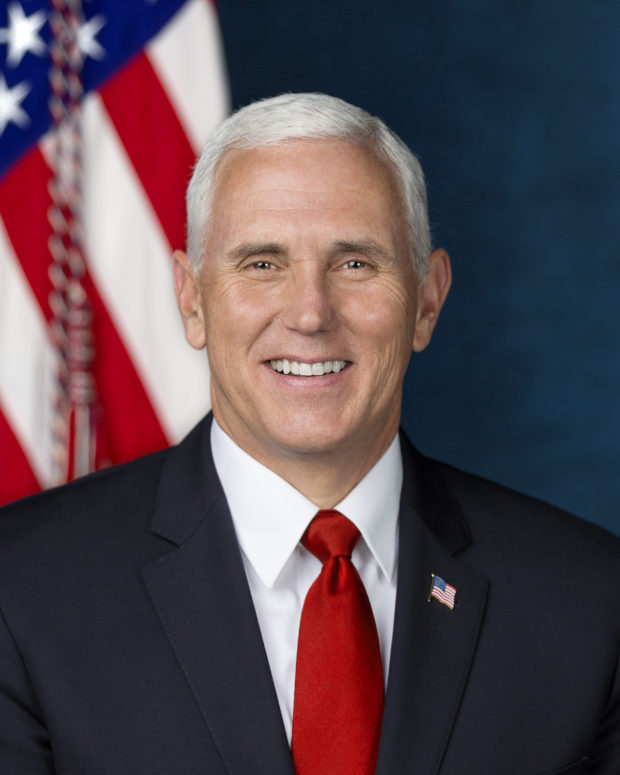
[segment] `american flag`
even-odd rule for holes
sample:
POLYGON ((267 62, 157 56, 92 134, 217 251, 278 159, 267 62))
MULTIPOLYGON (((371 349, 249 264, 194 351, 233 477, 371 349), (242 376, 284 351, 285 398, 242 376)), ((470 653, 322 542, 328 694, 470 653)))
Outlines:
POLYGON ((445 582, 445 580, 435 574, 431 574, 431 588, 428 600, 434 597, 440 602, 452 609, 454 608, 456 592, 457 592, 456 588, 445 582))
POLYGON ((184 244, 184 192, 194 160, 208 135, 228 111, 228 95, 215 7, 207 0, 31 0, 11 0, 0 8, 0 504, 71 478, 90 468, 120 462, 178 441, 209 407, 207 358, 185 344, 172 290, 170 253, 184 244))

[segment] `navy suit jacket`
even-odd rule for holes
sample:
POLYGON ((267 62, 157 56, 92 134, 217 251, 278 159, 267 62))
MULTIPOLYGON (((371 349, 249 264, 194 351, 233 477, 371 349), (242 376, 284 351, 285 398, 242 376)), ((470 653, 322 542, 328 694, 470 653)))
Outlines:
MULTIPOLYGON (((5 508, 0 518, 0 773, 13 775, 293 775, 292 762, 262 641, 229 511, 211 459, 207 417, 181 445, 5 508)), ((606 532, 540 502, 422 457, 403 436, 404 480, 399 523, 400 537, 397 599, 389 678, 377 773, 389 775, 536 775, 620 772, 620 687, 617 669, 620 638, 620 541, 606 532), (427 599, 432 572, 458 589, 455 609, 427 599)))

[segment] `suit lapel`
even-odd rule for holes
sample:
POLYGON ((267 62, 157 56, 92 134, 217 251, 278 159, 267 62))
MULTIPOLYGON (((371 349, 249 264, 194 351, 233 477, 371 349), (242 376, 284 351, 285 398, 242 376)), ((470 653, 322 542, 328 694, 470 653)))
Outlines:
POLYGON ((230 515, 211 459, 209 437, 210 422, 205 421, 170 456, 164 468, 156 502, 152 530, 172 543, 171 551, 144 569, 143 575, 158 614, 184 676, 192 692, 226 769, 232 775, 245 775, 249 772, 268 772, 280 775, 293 775, 291 757, 269 668, 230 515))
POLYGON ((420 456, 403 437, 403 459, 405 475, 399 521, 399 558, 397 598, 388 687, 377 771, 378 775, 397 775, 414 772, 418 775, 435 775, 439 769, 459 707, 476 647, 485 606, 488 582, 453 558, 469 543, 469 534, 458 505, 453 499, 433 464, 420 456), (427 601, 431 580, 431 573, 435 573, 457 589, 456 605, 453 610, 435 600, 427 601))
MULTIPOLYGON (((295 775, 268 664, 230 515, 211 459, 209 437, 210 422, 205 421, 167 458, 156 499, 152 530, 171 543, 170 551, 144 569, 143 576, 173 651, 229 775, 266 772, 276 775, 295 775)), ((401 498, 398 587, 389 679, 377 771, 377 775, 437 775, 460 704, 477 643, 486 600, 488 582, 457 561, 456 556, 470 541, 460 510, 433 464, 418 455, 403 437, 404 484, 401 498), (458 589, 454 611, 427 597, 433 571, 458 589)))

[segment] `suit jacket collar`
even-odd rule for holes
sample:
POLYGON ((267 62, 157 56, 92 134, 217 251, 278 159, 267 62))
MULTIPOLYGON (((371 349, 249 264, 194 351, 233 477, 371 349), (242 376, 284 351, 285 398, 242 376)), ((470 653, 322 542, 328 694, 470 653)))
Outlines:
POLYGON ((153 516, 151 527, 154 533, 180 546, 198 529, 219 498, 223 496, 211 457, 209 435, 211 414, 208 414, 177 447, 172 449, 163 468, 156 496, 153 516))
MULTIPOLYGON (((292 763, 267 660, 230 514, 211 459, 209 437, 209 416, 169 456, 162 471, 152 526, 153 531, 175 545, 171 551, 144 569, 144 578, 169 641, 229 775, 259 772, 293 775, 292 763)), ((487 582, 455 559, 471 541, 461 509, 448 489, 436 465, 416 452, 402 435, 404 477, 399 522, 399 561, 397 598, 388 687, 377 771, 378 775, 397 775, 415 771, 417 775, 436 775, 453 727, 474 655, 486 600, 487 582), (453 610, 427 598, 433 571, 457 588, 457 604, 453 610)))
POLYGON ((471 538, 459 504, 451 493, 436 464, 420 455, 402 434, 401 438, 405 475, 401 500, 398 585, 390 668, 377 771, 377 775, 397 775, 414 772, 418 775, 435 775, 439 770, 459 708, 476 648, 486 602, 488 582, 455 558, 470 544, 471 538), (452 611, 434 599, 428 600, 432 572, 440 576, 457 589, 456 605, 452 611))
POLYGON ((410 509, 424 524, 437 541, 451 555, 456 555, 467 547, 472 539, 465 518, 459 505, 441 474, 436 463, 420 454, 411 444, 405 434, 401 432, 401 448, 403 456, 403 466, 410 476, 404 480, 401 498, 401 508, 410 509))
POLYGON ((232 775, 245 775, 249 772, 269 772, 275 775, 294 775, 290 753, 266 656, 230 514, 211 459, 209 439, 210 418, 206 418, 169 456, 164 466, 157 495, 152 530, 175 545, 172 550, 143 570, 144 579, 188 687, 193 694, 226 771, 232 775))

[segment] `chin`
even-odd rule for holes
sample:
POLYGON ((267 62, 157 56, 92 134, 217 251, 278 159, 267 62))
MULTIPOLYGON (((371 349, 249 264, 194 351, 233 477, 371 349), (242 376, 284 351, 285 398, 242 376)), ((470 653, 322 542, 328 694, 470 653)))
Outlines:
POLYGON ((285 449, 294 454, 327 454, 342 451, 346 448, 352 437, 351 432, 335 428, 331 423, 316 422, 304 423, 299 427, 288 427, 286 435, 281 435, 276 443, 279 448, 285 449))

